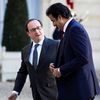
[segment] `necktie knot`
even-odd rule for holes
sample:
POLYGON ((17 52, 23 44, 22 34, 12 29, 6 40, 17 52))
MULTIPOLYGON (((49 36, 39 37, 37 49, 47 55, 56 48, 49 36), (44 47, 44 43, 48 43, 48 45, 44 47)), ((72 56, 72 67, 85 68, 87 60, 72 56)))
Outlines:
POLYGON ((38 49, 36 48, 40 45, 39 44, 35 44, 34 48, 35 46, 35 49, 38 49))

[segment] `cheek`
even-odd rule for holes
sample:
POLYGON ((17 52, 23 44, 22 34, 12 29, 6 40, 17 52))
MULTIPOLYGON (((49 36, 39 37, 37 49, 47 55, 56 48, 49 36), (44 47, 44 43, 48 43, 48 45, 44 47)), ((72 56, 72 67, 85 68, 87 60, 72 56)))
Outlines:
POLYGON ((34 38, 35 37, 34 34, 31 33, 27 35, 31 38, 34 38))
POLYGON ((43 29, 41 29, 40 32, 42 35, 44 33, 43 29))
POLYGON ((56 26, 58 26, 59 28, 60 25, 57 21, 56 26))

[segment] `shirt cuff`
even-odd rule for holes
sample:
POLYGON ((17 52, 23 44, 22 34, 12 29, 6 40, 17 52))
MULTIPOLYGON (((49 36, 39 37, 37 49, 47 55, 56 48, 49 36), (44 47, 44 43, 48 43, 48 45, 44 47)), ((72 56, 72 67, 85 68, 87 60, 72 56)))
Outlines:
POLYGON ((14 95, 18 96, 18 92, 16 91, 12 91, 12 94, 16 94, 14 95))
POLYGON ((57 69, 59 73, 61 73, 60 70, 60 68, 57 69))

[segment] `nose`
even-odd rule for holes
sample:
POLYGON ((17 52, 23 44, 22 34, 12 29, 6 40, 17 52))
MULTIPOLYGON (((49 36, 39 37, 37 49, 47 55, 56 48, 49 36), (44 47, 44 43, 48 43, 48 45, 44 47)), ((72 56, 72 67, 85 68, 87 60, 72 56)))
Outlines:
POLYGON ((54 28, 56 25, 56 23, 53 23, 54 28))

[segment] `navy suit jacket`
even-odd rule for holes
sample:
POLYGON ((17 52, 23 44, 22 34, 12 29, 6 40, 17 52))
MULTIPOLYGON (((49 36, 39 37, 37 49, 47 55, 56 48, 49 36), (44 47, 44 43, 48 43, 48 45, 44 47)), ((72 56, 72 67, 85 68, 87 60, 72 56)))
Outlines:
POLYGON ((59 43, 57 41, 46 38, 45 37, 43 44, 41 51, 41 52, 38 65, 36 70, 33 65, 30 64, 29 60, 29 56, 31 51, 32 45, 32 43, 26 46, 22 51, 22 59, 21 66, 18 72, 15 83, 14 90, 20 93, 23 87, 26 80, 26 77, 28 73, 29 75, 30 82, 31 86, 30 84, 32 91, 32 93, 34 100, 36 100, 36 90, 40 95, 42 100, 57 100, 57 89, 56 82, 55 78, 49 69, 49 64, 55 61, 58 48, 59 43))
POLYGON ((57 57, 56 61, 55 66, 60 67, 61 75, 63 75, 59 78, 57 78, 57 82, 59 94, 59 100, 88 100, 88 98, 95 96, 95 95, 100 93, 100 90, 97 79, 94 67, 92 55, 92 51, 90 41, 88 35, 86 31, 81 24, 76 21, 73 19, 69 24, 67 28, 65 34, 64 32, 64 37, 62 41, 61 39, 61 43, 59 48, 57 57))

